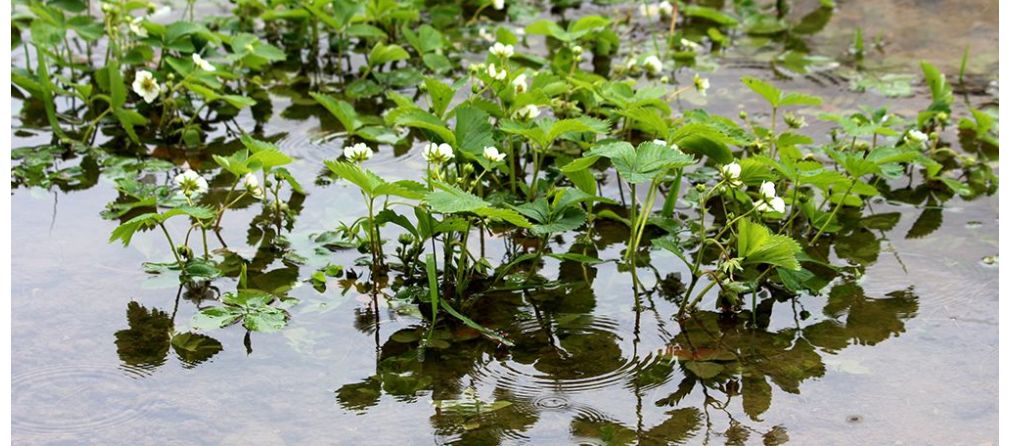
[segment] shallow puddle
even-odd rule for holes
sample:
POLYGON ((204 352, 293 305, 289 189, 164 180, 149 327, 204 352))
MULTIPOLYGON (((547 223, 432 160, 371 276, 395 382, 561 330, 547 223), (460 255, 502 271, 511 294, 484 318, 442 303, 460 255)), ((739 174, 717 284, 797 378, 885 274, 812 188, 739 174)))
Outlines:
MULTIPOLYGON (((221 235, 232 251, 252 261, 260 286, 292 285, 289 295, 298 299, 286 328, 276 333, 248 333, 239 326, 200 333, 183 348, 171 343, 167 331, 187 332, 192 316, 236 282, 224 277, 203 288, 178 288, 176 278, 145 274, 141 262, 170 260, 155 232, 139 233, 128 249, 107 240, 118 223, 98 214, 119 195, 106 177, 79 191, 18 187, 12 193, 12 429, 15 444, 215 444, 238 445, 369 444, 984 444, 997 442, 998 214, 997 195, 941 201, 914 198, 930 192, 894 183, 889 194, 871 199, 872 214, 888 224, 853 229, 831 245, 833 261, 865 265, 864 276, 831 285, 822 295, 780 300, 761 295, 760 311, 723 314, 708 300, 696 316, 678 323, 674 274, 690 277, 687 267, 670 252, 652 251, 654 269, 638 269, 651 292, 635 296, 631 276, 614 262, 591 266, 549 258, 539 273, 546 278, 541 288, 484 295, 469 312, 516 343, 512 348, 500 345, 463 326, 436 330, 427 351, 419 353, 417 341, 429 334, 415 307, 399 306, 396 299, 373 299, 362 285, 330 278, 323 293, 306 282, 321 260, 365 274, 354 249, 315 254, 310 237, 365 214, 362 198, 348 184, 317 181, 324 160, 335 159, 344 141, 331 137, 334 119, 275 94, 271 117, 261 131, 296 160, 288 167, 307 190, 291 228, 280 231, 308 263, 302 266, 259 244, 274 235, 251 208, 226 214, 221 235)), ((970 73, 984 90, 960 97, 958 107, 996 102, 983 92, 996 69, 996 2, 895 1, 891 2, 840 1, 826 30, 808 39, 819 54, 839 55, 849 46, 851 26, 861 25, 868 37, 881 32, 890 44, 881 65, 896 73, 918 73, 917 59, 931 58, 948 73, 956 72, 965 43, 971 45, 970 73)), ((672 105, 678 111, 700 108, 726 116, 760 108, 759 99, 740 84, 739 76, 773 77, 759 50, 736 47, 712 75, 709 96, 690 95, 672 105)), ((911 98, 851 93, 849 82, 832 71, 775 80, 785 89, 824 96, 824 106, 800 113, 840 112, 887 104, 889 111, 911 117, 930 101, 918 83, 911 98)), ((619 258, 627 230, 602 221, 588 246, 565 234, 555 241, 554 252, 590 252, 601 259, 619 258)), ((425 165, 418 148, 399 154, 384 145, 367 166, 387 179, 419 179, 425 165)), ((208 155, 165 146, 155 151, 173 163, 212 164, 208 155)), ((512 242, 492 235, 485 240, 487 257, 501 260, 512 242)), ((42 143, 49 137, 14 134, 14 148, 42 143)), ((154 172, 151 181, 167 185, 170 172, 154 172)), ((618 200, 620 192, 611 184, 604 194, 618 200)), ((23 102, 11 100, 16 118, 23 102)), ((816 121, 810 135, 828 127, 816 121)))

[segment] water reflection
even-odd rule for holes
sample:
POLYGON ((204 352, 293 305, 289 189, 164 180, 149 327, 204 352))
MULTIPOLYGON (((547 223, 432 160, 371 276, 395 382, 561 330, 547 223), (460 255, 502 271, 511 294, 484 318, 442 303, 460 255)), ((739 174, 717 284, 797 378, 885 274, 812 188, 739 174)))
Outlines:
MULTIPOLYGON (((127 306, 127 320, 129 328, 117 331, 114 336, 118 356, 127 369, 145 374, 152 374, 158 368, 165 364, 171 347, 184 368, 192 368, 209 360, 223 349, 222 343, 208 335, 192 332, 175 332, 175 317, 180 299, 183 295, 181 286, 175 300, 175 308, 171 314, 157 308, 148 308, 135 301, 129 302, 127 306)), ((187 291, 187 296, 192 295, 187 291)))
POLYGON ((905 332, 906 322, 918 314, 918 298, 912 289, 895 290, 883 296, 870 296, 854 281, 843 281, 832 287, 825 298, 796 300, 768 297, 757 307, 760 314, 701 311, 677 324, 674 335, 654 351, 634 351, 641 341, 625 339, 637 330, 597 312, 591 288, 497 296, 481 309, 481 314, 509 313, 526 319, 498 325, 515 334, 516 346, 505 350, 463 327, 437 328, 426 350, 418 347, 427 334, 427 327, 413 326, 389 334, 381 345, 374 375, 339 387, 335 393, 337 403, 344 409, 360 412, 381 404, 383 394, 394 397, 394 403, 435 401, 431 423, 444 442, 466 444, 500 444, 523 438, 523 433, 534 428, 545 411, 562 410, 570 416, 570 440, 599 444, 679 444, 701 437, 724 436, 729 444, 743 444, 751 436, 758 436, 767 444, 781 444, 789 439, 784 426, 761 427, 777 393, 801 394, 803 382, 826 375, 825 357, 835 355, 852 345, 875 345, 905 332), (637 395, 636 422, 629 423, 627 413, 613 413, 614 406, 604 399, 586 398, 586 392, 625 389, 637 395), (776 329, 769 328, 770 314, 777 304, 793 315, 793 325, 776 329), (655 413, 651 406, 664 409, 665 420, 651 425, 643 422, 643 412, 655 413), (820 310, 809 308, 810 302, 820 302, 820 310), (450 401, 456 410, 444 409, 450 401), (650 400, 643 395, 660 395, 650 400), (748 420, 737 418, 741 411, 748 420))

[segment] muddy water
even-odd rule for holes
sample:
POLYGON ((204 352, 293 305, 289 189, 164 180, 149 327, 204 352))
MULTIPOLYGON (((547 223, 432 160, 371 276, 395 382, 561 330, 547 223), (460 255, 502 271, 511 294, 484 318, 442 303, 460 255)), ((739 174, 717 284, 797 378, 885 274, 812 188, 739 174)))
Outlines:
MULTIPOLYGON (((678 309, 658 292, 641 296, 637 312, 629 274, 610 262, 591 268, 550 260, 540 273, 551 280, 543 289, 486 296, 477 309, 482 321, 505 332, 517 345, 505 350, 462 331, 439 333, 450 348, 432 348, 421 363, 411 341, 422 326, 415 316, 381 298, 375 307, 367 295, 332 281, 324 294, 303 283, 289 293, 302 301, 292 309, 291 323, 281 333, 247 335, 239 326, 208 332, 224 349, 202 363, 174 352, 163 337, 166 326, 185 331, 192 316, 215 291, 178 290, 176 283, 143 273, 142 261, 166 261, 163 240, 153 233, 140 234, 129 248, 105 242, 116 223, 101 218, 98 212, 118 195, 105 178, 87 190, 67 192, 20 188, 13 192, 12 249, 12 425, 15 444, 290 445, 315 444, 631 444, 637 439, 642 444, 984 444, 997 442, 997 264, 982 259, 998 255, 996 196, 966 201, 956 198, 932 207, 879 198, 871 204, 874 214, 898 216, 892 229, 853 234, 834 247, 838 263, 855 257, 868 266, 860 279, 835 284, 824 295, 774 303, 756 325, 747 314, 730 319, 707 311, 680 325, 672 317, 678 309), (486 409, 455 411, 432 402, 478 398, 486 409), (704 383, 699 377, 723 377, 704 383)), ((301 121, 280 116, 291 105, 278 96, 266 134, 280 136, 279 145, 296 159, 291 169, 309 191, 289 238, 295 247, 306 246, 308 237, 364 214, 360 196, 344 184, 313 184, 323 160, 335 158, 341 141, 324 141, 327 128, 314 117, 301 121)), ((887 104, 891 111, 911 116, 929 101, 921 96, 898 100, 849 93, 845 82, 835 84, 813 76, 780 81, 787 89, 825 96, 824 112, 887 104)), ((674 105, 683 110, 700 107, 729 116, 760 105, 736 80, 743 74, 771 78, 766 70, 725 66, 713 74, 709 97, 688 96, 674 105)), ((423 166, 415 151, 397 155, 385 146, 368 165, 386 178, 417 178, 423 166)), ((258 254, 249 244, 253 211, 227 213, 222 237, 243 258, 258 254)), ((624 235, 615 227, 600 226, 590 248, 602 259, 619 257, 624 235)), ((869 22, 868 2, 839 2, 836 26, 869 22)), ((314 270, 263 254, 264 270, 305 280, 314 270)), ((957 34, 982 52, 992 36, 929 25, 940 18, 923 14, 922 27, 957 34)), ((659 277, 687 270, 674 256, 654 252, 659 277)), ((830 28, 817 38, 824 47, 844 47, 849 37, 830 28)), ((328 261, 351 266, 360 253, 339 250, 328 261)), ((567 235, 554 246, 556 253, 583 248, 567 235)), ((501 256, 502 240, 488 240, 489 257, 501 256)), ((925 7, 898 1, 879 10, 925 7)), ((213 283, 225 292, 236 285, 226 278, 213 283)), ((15 137, 15 148, 34 143, 15 137)), ((169 173, 155 173, 156 181, 168 181, 169 173)), ((976 68, 985 75, 990 66, 980 62, 976 68)), ((638 271, 650 283, 652 271, 638 271)), ((970 96, 975 105, 990 99, 970 96)), ((945 57, 940 66, 958 65, 945 57)))

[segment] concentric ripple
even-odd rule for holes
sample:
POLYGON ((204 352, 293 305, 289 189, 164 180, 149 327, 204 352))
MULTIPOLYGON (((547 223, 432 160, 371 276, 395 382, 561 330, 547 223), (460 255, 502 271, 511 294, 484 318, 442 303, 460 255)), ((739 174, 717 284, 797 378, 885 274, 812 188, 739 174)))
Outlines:
POLYGON ((151 401, 145 395, 142 383, 135 372, 127 372, 113 367, 87 364, 43 368, 16 376, 12 380, 12 426, 14 430, 41 433, 82 433, 102 429, 140 417, 150 409, 151 401))
MULTIPOLYGON (((314 166, 321 166, 324 161, 337 159, 341 155, 345 140, 345 134, 323 131, 308 122, 293 122, 292 127, 276 144, 281 150, 295 158, 314 166)), ((394 153, 391 147, 384 145, 368 144, 377 152, 373 158, 368 161, 369 168, 374 169, 384 165, 394 166, 401 163, 408 162, 418 151, 412 150, 398 156, 394 153)), ((418 166, 422 166, 421 162, 417 160, 418 166)))
MULTIPOLYGON (((518 342, 509 360, 493 362, 474 372, 474 377, 478 382, 501 389, 530 402, 540 409, 559 409, 568 407, 569 396, 617 386, 630 388, 648 371, 665 363, 666 359, 660 352, 665 340, 651 339, 637 346, 638 356, 631 353, 636 350, 628 330, 618 322, 607 317, 574 314, 570 315, 556 315, 549 323, 533 320, 520 321, 509 331, 518 342)), ((666 381, 661 379, 642 386, 651 387, 666 381)))

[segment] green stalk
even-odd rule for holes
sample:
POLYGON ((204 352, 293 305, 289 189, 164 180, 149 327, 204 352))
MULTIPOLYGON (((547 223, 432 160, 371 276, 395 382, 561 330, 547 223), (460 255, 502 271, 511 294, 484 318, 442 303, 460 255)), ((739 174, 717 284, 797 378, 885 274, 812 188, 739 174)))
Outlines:
POLYGON ((179 266, 181 272, 184 268, 184 264, 179 256, 174 243, 169 233, 163 223, 158 223, 164 234, 167 240, 170 245, 171 251, 179 266))
POLYGON ((677 169, 676 178, 672 187, 666 198, 661 214, 664 218, 671 218, 675 210, 676 202, 679 197, 679 192, 682 180, 683 168, 677 169))
POLYGON ((209 252, 207 238, 207 230, 205 226, 201 223, 200 225, 202 233, 202 240, 204 252, 204 259, 209 261, 209 252))
MULTIPOLYGON (((678 314, 682 316, 688 309, 694 309, 701 300, 718 282, 716 279, 712 279, 709 284, 698 293, 692 301, 691 301, 685 306, 680 308, 678 314)), ((686 294, 689 296, 690 294, 686 294)))
MULTIPOLYGON (((643 208, 638 219, 634 224, 635 227, 632 234, 633 240, 628 252, 636 252, 643 236, 645 227, 655 202, 658 189, 659 181, 653 181, 648 192, 645 200, 643 203, 643 208)), ((660 176, 665 176, 665 172, 660 176)))
POLYGON ((468 252, 468 249, 467 245, 471 227, 469 222, 461 240, 460 253, 457 263, 456 286, 455 285, 457 295, 461 300, 463 291, 462 287, 466 265, 466 260, 468 252))
POLYGON ((538 155, 538 151, 533 150, 533 160, 534 164, 533 169, 533 176, 530 188, 528 192, 528 199, 531 200, 535 199, 538 189, 538 185, 540 165, 541 160, 538 155))
POLYGON ((625 259, 627 260, 631 260, 633 256, 632 245, 635 238, 635 232, 637 224, 637 191, 635 185, 628 182, 631 202, 630 211, 630 220, 632 224, 630 230, 628 245, 626 250, 625 259))
MULTIPOLYGON (((837 204, 833 209, 831 214, 830 214, 826 223, 831 221, 836 215, 838 211, 844 204, 845 200, 851 191, 855 184, 855 180, 853 180, 843 196, 840 203, 837 204)), ((814 238, 811 240, 810 245, 815 244, 819 238, 823 233, 826 225, 820 228, 814 238)))

